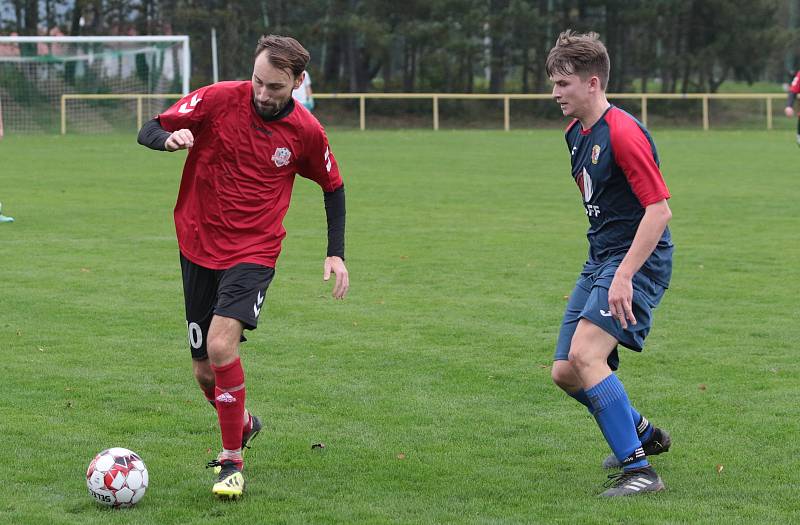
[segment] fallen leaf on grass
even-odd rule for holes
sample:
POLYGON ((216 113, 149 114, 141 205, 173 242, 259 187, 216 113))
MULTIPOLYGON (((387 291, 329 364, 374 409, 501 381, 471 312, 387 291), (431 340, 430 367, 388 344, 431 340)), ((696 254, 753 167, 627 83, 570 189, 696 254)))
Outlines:
POLYGON ((705 391, 707 387, 706 386, 705 384, 701 384, 698 386, 699 390, 704 391, 705 391))
POLYGON ((90 273, 91 271, 90 269, 86 268, 81 268, 81 270, 80 271, 84 273, 90 273))
POLYGON ((402 460, 406 459, 406 455, 404 453, 400 453, 396 455, 398 460, 402 460))
POLYGON ((716 471, 719 475, 720 474, 723 472, 724 468, 725 467, 721 464, 717 464, 716 467, 716 471))

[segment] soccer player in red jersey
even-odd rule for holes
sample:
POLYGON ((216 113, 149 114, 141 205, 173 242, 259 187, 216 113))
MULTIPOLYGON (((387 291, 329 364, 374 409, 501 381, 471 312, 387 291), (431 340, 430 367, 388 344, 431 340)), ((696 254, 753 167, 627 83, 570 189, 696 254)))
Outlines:
MULTIPOLYGON (((790 118, 795 117, 794 107, 793 107, 798 93, 800 93, 800 71, 798 71, 794 77, 789 87, 789 90, 787 104, 785 108, 785 115, 790 118)), ((797 131, 796 140, 799 147, 800 145, 800 118, 798 118, 797 131)))
POLYGON ((546 60, 546 70, 554 85, 552 94, 564 114, 574 119, 567 129, 565 138, 571 161, 571 176, 578 187, 588 222, 589 253, 568 301, 558 338, 552 371, 552 380, 570 396, 585 406, 594 417, 613 453, 603 464, 608 468, 622 468, 621 472, 612 476, 604 497, 626 496, 664 490, 664 484, 649 462, 649 457, 667 451, 671 443, 668 433, 654 426, 632 406, 622 383, 614 372, 619 364, 618 345, 641 352, 651 327, 653 311, 662 299, 671 279, 673 246, 668 223, 672 215, 666 200, 671 197, 662 176, 655 144, 644 126, 629 114, 609 103, 605 93, 610 71, 610 60, 606 49, 596 33, 581 34, 567 31, 561 34, 546 60))
POLYGON ((211 491, 220 498, 233 499, 242 496, 244 487, 242 453, 261 429, 261 421, 245 409, 245 378, 238 352, 244 329, 255 330, 286 231, 281 223, 287 211, 296 174, 314 181, 323 189, 328 228, 328 252, 324 261, 323 280, 335 275, 333 298, 344 299, 349 287, 349 276, 344 261, 345 195, 339 169, 322 126, 310 112, 292 99, 292 90, 300 87, 310 55, 299 42, 289 37, 267 35, 257 41, 252 80, 221 82, 193 91, 142 127, 137 141, 151 149, 173 151, 188 149, 174 215, 183 279, 187 326, 195 378, 208 401, 216 407, 222 438, 222 453, 208 465, 217 467, 220 473, 211 491))

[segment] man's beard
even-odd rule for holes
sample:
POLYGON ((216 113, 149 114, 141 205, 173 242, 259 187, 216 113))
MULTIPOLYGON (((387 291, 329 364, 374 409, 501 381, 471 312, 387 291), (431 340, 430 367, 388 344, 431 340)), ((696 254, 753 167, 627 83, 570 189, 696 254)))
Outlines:
POLYGON ((258 115, 264 119, 268 119, 272 117, 281 111, 285 107, 289 100, 278 106, 274 106, 270 105, 267 106, 259 104, 257 100, 254 97, 253 101, 253 105, 258 115))

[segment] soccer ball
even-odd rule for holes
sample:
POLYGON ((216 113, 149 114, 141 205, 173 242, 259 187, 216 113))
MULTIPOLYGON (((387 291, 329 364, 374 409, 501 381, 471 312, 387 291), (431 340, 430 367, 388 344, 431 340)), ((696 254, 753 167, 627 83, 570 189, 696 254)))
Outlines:
POLYGON ((141 500, 145 493, 149 481, 147 468, 141 458, 134 452, 124 448, 117 447, 104 450, 95 456, 87 469, 86 480, 89 493, 98 503, 117 508, 122 507, 131 507, 141 500))

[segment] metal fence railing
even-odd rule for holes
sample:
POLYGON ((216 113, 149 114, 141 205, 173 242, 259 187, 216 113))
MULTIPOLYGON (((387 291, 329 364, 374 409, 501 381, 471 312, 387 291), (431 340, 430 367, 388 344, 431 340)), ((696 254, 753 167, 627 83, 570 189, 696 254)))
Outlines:
MULTIPOLYGON (((503 101, 503 129, 509 131, 512 127, 511 101, 534 100, 549 100, 553 97, 549 94, 469 94, 445 93, 314 93, 314 99, 357 100, 359 107, 359 129, 363 130, 367 128, 366 101, 375 99, 392 100, 420 99, 431 101, 432 130, 439 130, 440 124, 439 101, 444 100, 488 100, 503 101)), ((702 126, 704 130, 710 130, 709 100, 761 100, 766 102, 765 119, 765 126, 768 130, 773 129, 773 100, 786 98, 786 94, 776 93, 741 94, 703 93, 677 94, 649 93, 611 93, 607 95, 610 100, 630 100, 639 101, 641 110, 638 116, 644 125, 648 125, 648 102, 652 100, 696 100, 701 104, 702 126)), ((176 100, 183 95, 176 94, 64 94, 61 97, 61 133, 65 135, 67 128, 67 105, 69 100, 108 100, 119 99, 136 100, 137 126, 141 127, 143 120, 143 99, 155 99, 176 100)))

